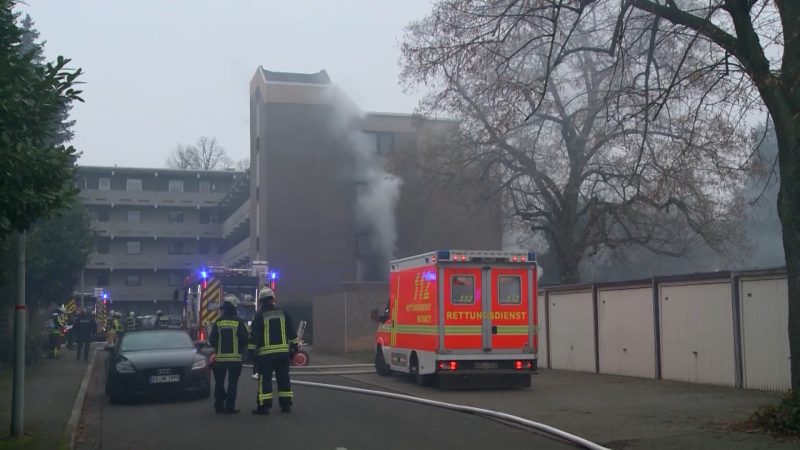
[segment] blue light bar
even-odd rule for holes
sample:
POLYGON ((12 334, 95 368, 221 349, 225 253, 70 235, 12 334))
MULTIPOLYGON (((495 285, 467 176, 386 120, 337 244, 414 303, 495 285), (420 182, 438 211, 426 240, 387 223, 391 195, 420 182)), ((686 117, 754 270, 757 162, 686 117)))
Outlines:
POLYGON ((449 260, 450 258, 450 251, 446 250, 440 250, 436 252, 436 256, 438 260, 449 260))
POLYGON ((536 260, 536 256, 534 252, 528 252, 528 254, 527 258, 528 262, 535 262, 536 260))
POLYGON ((273 281, 274 280, 277 278, 277 272, 272 272, 270 273, 270 277, 273 281))
POLYGON ((203 279, 206 279, 207 277, 207 271, 203 270, 202 272, 201 270, 201 275, 203 279))

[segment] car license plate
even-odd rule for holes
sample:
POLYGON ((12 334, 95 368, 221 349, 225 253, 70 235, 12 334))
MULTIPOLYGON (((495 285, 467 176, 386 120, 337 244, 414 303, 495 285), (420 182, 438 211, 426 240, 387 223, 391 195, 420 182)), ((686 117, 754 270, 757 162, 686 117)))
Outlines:
POLYGON ((180 375, 177 374, 173 375, 156 375, 150 376, 150 380, 149 380, 151 384, 164 383, 172 383, 180 381, 180 375))
POLYGON ((475 368, 478 369, 497 369, 498 367, 498 363, 496 362, 479 362, 475 363, 475 368))

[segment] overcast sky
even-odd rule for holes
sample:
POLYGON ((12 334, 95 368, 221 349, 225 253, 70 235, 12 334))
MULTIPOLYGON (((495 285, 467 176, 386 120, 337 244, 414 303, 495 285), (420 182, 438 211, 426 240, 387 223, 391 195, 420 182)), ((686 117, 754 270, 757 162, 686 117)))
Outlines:
POLYGON ((29 0, 18 8, 30 14, 42 39, 46 41, 45 54, 49 60, 60 54, 73 60, 72 66, 84 68, 84 104, 75 104, 71 117, 76 120, 74 146, 83 153, 80 164, 149 167, 161 167, 176 143, 193 143, 200 136, 216 137, 236 161, 249 155, 249 81, 259 65, 274 71, 316 72, 323 68, 364 111, 412 112, 418 97, 404 94, 398 82, 399 43, 405 24, 430 12, 432 0, 355 0, 279 1, 253 0, 219 1, 195 0, 61 1, 29 0))

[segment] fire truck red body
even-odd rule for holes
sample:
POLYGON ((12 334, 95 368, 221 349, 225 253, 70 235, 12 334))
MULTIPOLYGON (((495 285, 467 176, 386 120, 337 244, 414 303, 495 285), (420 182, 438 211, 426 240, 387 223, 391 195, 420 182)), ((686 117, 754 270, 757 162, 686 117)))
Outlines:
POLYGON ((504 386, 530 386, 530 372, 537 368, 537 273, 534 253, 524 252, 476 251, 445 250, 427 253, 391 262, 389 303, 382 315, 373 310, 373 318, 380 323, 377 333, 375 365, 378 373, 404 372, 413 375, 419 384, 429 384, 437 379, 442 387, 459 384, 463 381, 475 380, 491 374, 502 380, 504 386))

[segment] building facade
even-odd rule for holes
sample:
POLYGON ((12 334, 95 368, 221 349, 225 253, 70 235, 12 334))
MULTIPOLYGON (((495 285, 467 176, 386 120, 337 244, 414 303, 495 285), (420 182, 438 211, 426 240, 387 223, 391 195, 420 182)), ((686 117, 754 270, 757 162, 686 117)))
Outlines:
POLYGON ((332 285, 345 281, 374 282, 387 280, 389 259, 442 248, 498 249, 502 246, 502 218, 499 199, 490 195, 491 186, 479 180, 469 186, 457 186, 433 179, 421 167, 427 162, 418 156, 428 151, 431 142, 441 141, 456 127, 453 121, 424 121, 407 114, 364 113, 334 85, 325 70, 314 74, 272 72, 259 67, 250 83, 251 151, 251 202, 250 240, 252 258, 268 260, 271 268, 279 273, 279 295, 288 305, 308 305, 315 294, 332 285))
POLYGON ((88 264, 84 271, 84 292, 92 292, 94 288, 101 288, 109 294, 113 309, 147 315, 159 309, 180 315, 182 303, 174 300, 174 293, 191 271, 210 263, 241 262, 231 243, 242 236, 241 228, 248 218, 234 215, 241 205, 240 188, 248 177, 241 172, 103 167, 80 167, 77 172, 77 181, 82 201, 91 215, 96 234, 95 244, 88 264))

